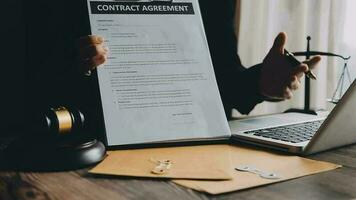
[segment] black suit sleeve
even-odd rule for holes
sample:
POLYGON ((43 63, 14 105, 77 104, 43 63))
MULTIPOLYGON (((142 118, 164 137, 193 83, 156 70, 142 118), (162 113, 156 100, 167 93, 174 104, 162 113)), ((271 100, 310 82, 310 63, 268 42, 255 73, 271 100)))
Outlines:
MULTIPOLYGON (((41 0, 35 1, 25 1, 25 11, 24 9, 26 24, 26 46, 27 50, 26 69, 27 94, 28 102, 33 107, 44 107, 64 105, 71 105, 75 106, 83 104, 85 91, 83 91, 86 87, 85 77, 79 73, 76 61, 76 40, 80 35, 80 30, 79 26, 87 22, 74 10, 81 10, 82 6, 76 1, 73 2, 65 1, 54 4, 50 2, 41 0)), ((89 35, 83 31, 82 35, 89 35)))
POLYGON ((239 57, 237 54, 237 42, 234 30, 234 18, 235 0, 216 1, 212 0, 200 0, 200 5, 206 33, 216 76, 221 96, 227 117, 231 118, 231 109, 235 108, 244 114, 248 114, 253 109, 255 105, 261 102, 263 98, 259 94, 258 89, 261 65, 257 65, 247 69, 242 65, 239 57))

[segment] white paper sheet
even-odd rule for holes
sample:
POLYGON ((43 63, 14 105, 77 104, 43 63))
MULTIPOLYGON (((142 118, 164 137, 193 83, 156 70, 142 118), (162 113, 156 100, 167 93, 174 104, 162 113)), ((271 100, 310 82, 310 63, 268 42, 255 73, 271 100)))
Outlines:
POLYGON ((219 137, 230 137, 230 132, 224 112, 217 85, 201 18, 199 6, 197 0, 177 0, 172 3, 147 1, 96 1, 88 0, 89 15, 92 34, 103 36, 110 51, 108 61, 98 69, 98 76, 108 145, 119 145, 144 143, 175 140, 190 140, 219 137))

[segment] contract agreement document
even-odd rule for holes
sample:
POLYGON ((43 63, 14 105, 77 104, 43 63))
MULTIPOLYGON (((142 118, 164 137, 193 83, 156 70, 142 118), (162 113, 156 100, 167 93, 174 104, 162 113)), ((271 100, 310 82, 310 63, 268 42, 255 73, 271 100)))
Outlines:
POLYGON ((103 36, 109 49, 109 56, 107 62, 98 68, 98 79, 103 111, 107 144, 109 146, 165 142, 194 141, 220 139, 230 137, 230 130, 226 119, 213 68, 197 0, 178 0, 171 2, 147 0, 105 1, 87 0, 92 34, 103 36))

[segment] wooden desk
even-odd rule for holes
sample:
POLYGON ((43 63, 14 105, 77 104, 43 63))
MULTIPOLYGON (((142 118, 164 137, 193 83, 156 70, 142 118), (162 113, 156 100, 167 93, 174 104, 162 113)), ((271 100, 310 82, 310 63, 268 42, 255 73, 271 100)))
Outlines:
POLYGON ((169 181, 164 181, 145 179, 119 178, 101 178, 95 177, 87 173, 87 170, 53 173, 34 173, 12 172, 0 172, 0 199, 62 199, 66 200, 79 199, 92 200, 131 199, 167 199, 172 200, 177 199, 242 199, 246 200, 251 199, 313 199, 356 199, 356 145, 346 147, 311 156, 312 159, 327 161, 343 165, 340 169, 275 184, 237 192, 213 196, 191 190, 177 185, 169 181))

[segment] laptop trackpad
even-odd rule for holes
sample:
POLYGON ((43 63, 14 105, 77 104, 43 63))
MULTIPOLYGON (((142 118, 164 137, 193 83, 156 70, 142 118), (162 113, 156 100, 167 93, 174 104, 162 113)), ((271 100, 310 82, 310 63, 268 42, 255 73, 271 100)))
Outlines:
POLYGON ((264 128, 285 125, 294 123, 298 123, 311 120, 316 120, 321 118, 320 116, 312 115, 297 113, 281 113, 283 114, 278 114, 266 116, 237 120, 229 121, 229 125, 232 133, 239 131, 243 131, 247 130, 264 128))

